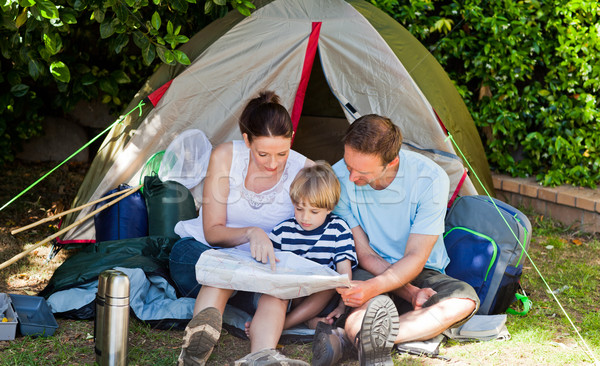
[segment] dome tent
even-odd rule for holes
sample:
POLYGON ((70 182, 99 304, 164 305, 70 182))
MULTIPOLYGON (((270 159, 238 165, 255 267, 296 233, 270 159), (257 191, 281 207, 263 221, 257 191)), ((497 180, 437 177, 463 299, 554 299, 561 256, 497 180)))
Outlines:
MULTIPOLYGON (((274 90, 290 112, 296 131, 293 148, 312 159, 323 159, 333 163, 342 157, 343 147, 339 139, 350 123, 361 115, 375 113, 387 116, 401 128, 405 139, 404 148, 421 152, 441 165, 451 178, 451 196, 475 194, 482 189, 467 176, 465 166, 447 136, 448 130, 488 190, 492 190, 491 177, 479 136, 467 108, 446 73, 429 52, 397 22, 367 2, 360 0, 256 0, 257 9, 248 18, 233 12, 205 27, 181 48, 193 62, 190 66, 163 66, 149 79, 129 105, 128 110, 133 109, 145 98, 151 102, 142 107, 140 115, 133 113, 111 130, 99 150, 73 204, 78 206, 98 198, 121 183, 137 184, 145 162, 155 153, 165 149, 176 136, 189 129, 201 129, 214 145, 241 137, 237 123, 246 102, 263 90, 274 90)), ((89 221, 63 235, 62 242, 94 241, 94 224, 89 221)), ((76 216, 67 217, 65 224, 74 222, 92 210, 84 209, 76 216)))

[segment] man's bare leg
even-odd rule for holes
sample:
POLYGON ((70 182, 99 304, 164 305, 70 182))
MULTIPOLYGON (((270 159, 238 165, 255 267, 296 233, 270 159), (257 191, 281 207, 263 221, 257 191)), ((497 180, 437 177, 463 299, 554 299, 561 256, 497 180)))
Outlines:
MULTIPOLYGON (((475 302, 469 299, 455 298, 451 298, 426 308, 424 308, 406 313, 399 317, 400 324, 399 333, 396 339, 395 344, 419 340, 428 340, 440 334, 454 324, 468 317, 475 309, 475 302)), ((351 340, 355 339, 356 335, 360 329, 368 302, 354 311, 348 316, 345 326, 346 336, 351 340)))

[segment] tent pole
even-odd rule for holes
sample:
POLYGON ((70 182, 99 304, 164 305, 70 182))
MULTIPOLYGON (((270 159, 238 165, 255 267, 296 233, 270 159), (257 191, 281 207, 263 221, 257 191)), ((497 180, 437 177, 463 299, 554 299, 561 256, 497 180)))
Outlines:
POLYGON ((98 203, 122 194, 129 192, 133 188, 129 188, 124 190, 115 192, 111 194, 94 201, 88 203, 68 210, 49 217, 44 218, 38 221, 23 227, 15 229, 16 230, 11 231, 11 234, 14 235, 49 221, 52 221, 61 217, 68 214, 79 211, 85 208, 98 203))
POLYGON ((123 199, 139 190, 144 185, 140 185, 131 189, 131 190, 112 201, 101 207, 93 211, 81 219, 56 233, 37 243, 30 248, 27 249, 21 253, 6 261, 0 265, 0 269, 3 269, 14 263, 20 259, 24 257, 29 253, 34 250, 46 243, 68 231, 74 227, 82 223, 92 217, 96 214, 113 205, 123 199))

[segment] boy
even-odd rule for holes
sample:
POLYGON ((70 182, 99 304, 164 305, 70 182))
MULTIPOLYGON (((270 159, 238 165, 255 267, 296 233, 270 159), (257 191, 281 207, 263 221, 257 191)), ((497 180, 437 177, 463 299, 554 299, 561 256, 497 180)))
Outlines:
MULTIPOLYGON (((269 235, 275 250, 288 251, 334 269, 341 274, 347 274, 351 280, 352 268, 357 267, 357 259, 352 234, 346 222, 332 213, 340 198, 340 184, 331 166, 325 162, 318 161, 315 165, 303 168, 295 178, 290 187, 290 197, 294 205, 294 217, 284 221, 276 226, 269 235)), ((292 300, 292 310, 287 314, 284 329, 290 328, 305 321, 308 327, 314 329, 319 321, 331 324, 344 313, 345 305, 333 290, 319 292, 303 298, 292 300)))

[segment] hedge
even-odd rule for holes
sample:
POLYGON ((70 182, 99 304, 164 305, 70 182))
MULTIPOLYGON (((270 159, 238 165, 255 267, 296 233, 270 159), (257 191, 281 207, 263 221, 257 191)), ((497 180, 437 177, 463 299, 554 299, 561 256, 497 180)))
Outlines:
POLYGON ((535 1, 490 0, 484 1, 401 1, 380 0, 372 2, 400 22, 429 49, 446 70, 463 97, 479 129, 489 162, 494 170, 514 176, 525 177, 534 176, 541 184, 551 186, 566 184, 595 187, 600 177, 600 143, 598 90, 600 85, 600 63, 597 59, 600 49, 600 24, 598 20, 598 3, 594 1, 535 1))

